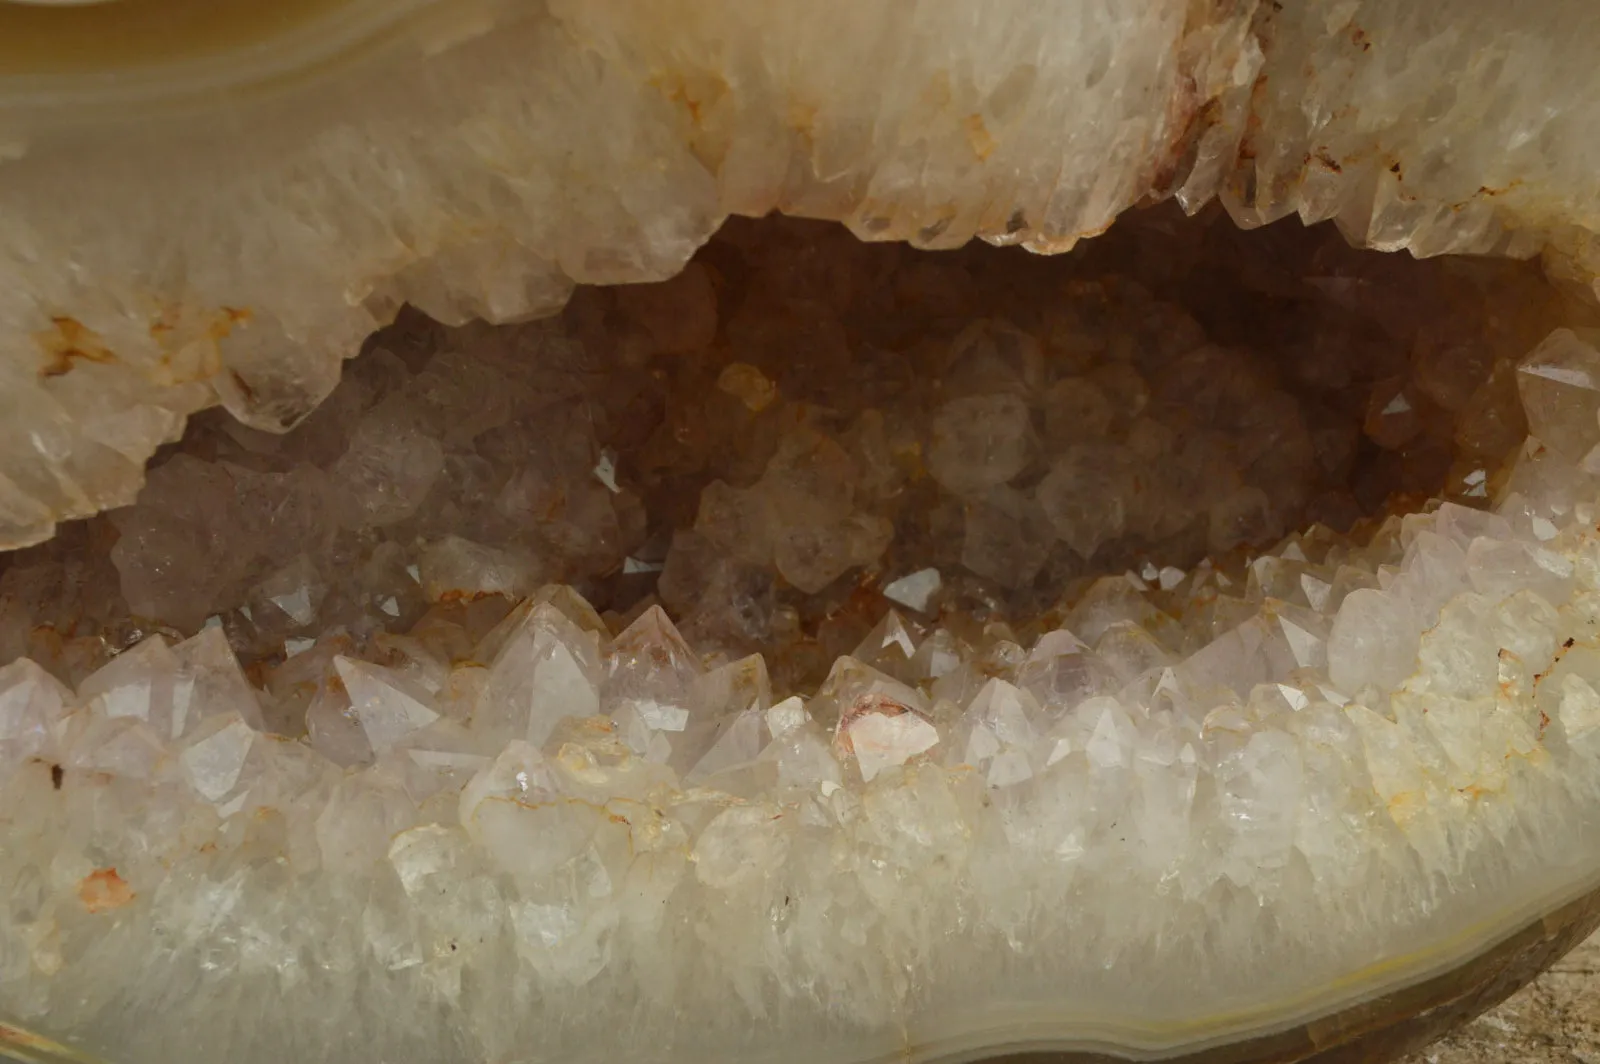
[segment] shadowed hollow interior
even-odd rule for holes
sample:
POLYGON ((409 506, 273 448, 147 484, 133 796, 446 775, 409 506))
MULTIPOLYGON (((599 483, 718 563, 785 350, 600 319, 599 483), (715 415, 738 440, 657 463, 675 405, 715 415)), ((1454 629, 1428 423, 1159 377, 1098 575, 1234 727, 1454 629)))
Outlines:
POLYGON ((1437 497, 1482 506, 1526 431, 1513 364, 1555 326, 1585 317, 1528 263, 1454 258, 1423 260, 1351 250, 1329 226, 1238 231, 1215 209, 1192 221, 1169 206, 1136 213, 1070 255, 1049 258, 979 245, 946 254, 859 243, 835 225, 783 219, 732 220, 679 277, 663 284, 580 290, 563 316, 518 326, 445 328, 412 312, 374 337, 328 402, 285 438, 250 430, 213 410, 156 459, 138 505, 66 529, 52 544, 8 556, 1 589, 0 658, 33 653, 71 682, 151 631, 191 634, 211 617, 245 659, 266 668, 316 637, 368 641, 445 619, 478 632, 543 583, 570 583, 617 629, 659 601, 702 652, 767 652, 781 691, 809 691, 891 606, 913 621, 1003 622, 1030 636, 1051 627, 1082 600, 1114 595, 1101 577, 1183 597, 1201 560, 1218 575, 1202 618, 1172 611, 1203 640, 1241 618, 1251 554, 1297 532, 1315 551, 1437 497))

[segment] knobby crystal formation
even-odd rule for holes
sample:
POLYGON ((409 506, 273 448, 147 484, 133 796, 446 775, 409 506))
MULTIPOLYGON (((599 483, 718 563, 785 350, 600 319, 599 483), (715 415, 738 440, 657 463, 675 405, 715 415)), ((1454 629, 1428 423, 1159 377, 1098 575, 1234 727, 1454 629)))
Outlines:
POLYGON ((1165 1053, 1283 1030, 1450 969, 1596 885, 1600 796, 1600 353, 1584 312, 1517 264, 1362 257, 1324 233, 1277 227, 1249 236, 1156 211, 1059 260, 981 249, 935 257, 796 222, 733 225, 666 285, 581 292, 561 318, 519 326, 445 328, 413 314, 375 338, 325 406, 286 437, 207 417, 159 460, 139 501, 10 559, 0 581, 1 649, 0 735, 0 1003, 6 1021, 122 1061, 613 1061, 970 1059, 994 1047, 1040 1046, 1165 1053))

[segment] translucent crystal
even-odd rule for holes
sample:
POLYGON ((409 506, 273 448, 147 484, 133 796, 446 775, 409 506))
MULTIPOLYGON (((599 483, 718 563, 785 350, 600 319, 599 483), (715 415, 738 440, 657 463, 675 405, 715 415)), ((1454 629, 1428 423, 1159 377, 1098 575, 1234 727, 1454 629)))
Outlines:
POLYGON ((1060 538, 1082 557, 1091 557, 1104 542, 1121 534, 1126 526, 1129 507, 1136 489, 1134 473, 1128 456, 1118 448, 1097 444, 1075 446, 1059 458, 1038 488, 1038 500, 1060 538))
POLYGON ((652 606, 616 638, 607 650, 600 711, 618 722, 635 754, 663 761, 671 747, 671 737, 683 733, 689 724, 695 685, 703 673, 698 659, 660 607, 652 606))
POLYGON ((789 849, 788 832, 783 814, 775 809, 758 806, 738 806, 723 811, 705 827, 692 854, 696 879, 710 888, 723 891, 734 891, 770 878, 784 862, 789 849))
POLYGON ((349 695, 352 711, 360 722, 373 752, 381 752, 414 732, 426 727, 440 716, 430 705, 427 693, 391 670, 341 656, 334 659, 335 668, 349 695))
POLYGON ((419 561, 420 581, 427 597, 435 602, 449 598, 496 594, 515 598, 531 593, 537 585, 535 562, 525 554, 475 543, 454 535, 448 535, 430 546, 419 561))
POLYGON ((946 757, 979 770, 989 787, 1008 787, 1025 781, 1033 777, 1042 712, 1037 702, 1026 692, 1003 680, 993 679, 988 682, 966 708, 946 752, 946 757))
POLYGON ((205 627, 196 635, 172 648, 177 670, 173 692, 172 735, 177 737, 197 726, 201 721, 217 715, 236 715, 255 730, 265 730, 265 722, 258 693, 245 676, 220 626, 205 627))
POLYGON ((704 776, 753 762, 760 749, 762 724, 773 697, 765 661, 760 655, 753 655, 694 677, 686 700, 692 708, 681 736, 673 737, 670 764, 684 775, 704 776))
POLYGON ((962 564, 975 573, 1009 587, 1021 586, 1030 582, 1045 562, 1056 535, 1043 507, 1025 494, 1005 485, 990 488, 967 502, 964 508, 964 535, 960 557, 962 564))
POLYGON ((911 681, 914 673, 911 663, 917 652, 917 638, 897 611, 889 610, 853 651, 851 657, 878 671, 911 681))
POLYGON ((1372 589, 1359 589, 1346 596, 1334 622, 1327 649, 1329 676, 1333 683, 1347 691, 1357 691, 1370 684, 1385 687, 1396 687, 1414 668, 1417 637, 1414 616, 1408 602, 1399 595, 1372 589))
POLYGON ((32 661, 21 659, 0 669, 0 770, 8 774, 23 761, 44 751, 51 742, 52 732, 63 716, 71 694, 32 661))
POLYGON ((914 611, 923 612, 927 610, 933 598, 942 586, 942 579, 938 569, 928 568, 903 576, 884 585, 884 596, 914 611))
POLYGON ((580 630, 554 606, 540 603, 519 620, 494 658, 472 722, 473 729, 488 738, 503 741, 518 738, 540 746, 563 717, 586 717, 599 714, 602 675, 598 643, 593 635, 580 630))
POLYGON ((156 634, 120 655, 85 680, 79 690, 79 697, 97 700, 102 714, 108 719, 135 718, 150 725, 159 733, 171 733, 174 690, 178 668, 177 661, 164 638, 156 634))
POLYGON ((1029 409, 1019 396, 998 394, 958 398, 944 405, 933 416, 928 456, 930 472, 944 487, 958 494, 973 494, 1004 483, 1016 476, 1026 466, 1033 445, 1029 409))
POLYGON ((1017 671, 1016 684, 1031 694, 1050 715, 1058 715, 1072 709, 1086 699, 1113 689, 1120 684, 1115 672, 1079 639, 1069 631, 1062 629, 1043 635, 1017 671))
POLYGON ((219 802, 232 792, 238 782, 251 748, 257 738, 255 733, 244 721, 235 720, 191 741, 179 756, 183 769, 191 784, 202 797, 213 802, 219 802))
POLYGON ((1591 343, 1567 329, 1560 329, 1551 334, 1517 365, 1517 385, 1532 434, 1572 462, 1580 461, 1600 443, 1600 354, 1591 343))

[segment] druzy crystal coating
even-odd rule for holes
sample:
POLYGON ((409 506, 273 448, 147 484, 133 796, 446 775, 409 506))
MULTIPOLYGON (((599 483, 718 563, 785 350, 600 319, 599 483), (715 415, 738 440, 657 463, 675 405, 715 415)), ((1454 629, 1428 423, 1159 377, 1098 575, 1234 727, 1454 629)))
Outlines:
POLYGON ((1593 645, 1596 430, 1593 5, 1575 2, 1005 4, 458 0, 244 5, 122 0, 97 9, 0 5, 0 535, 8 548, 0 591, 0 1047, 33 1061, 81 1052, 121 1060, 966 1060, 1031 1048, 1143 1055, 1355 1053, 1385 1016, 1463 1011, 1592 924, 1600 654, 1593 645), (1238 246, 1220 211, 1242 225, 1331 220, 1357 246, 1540 259, 1539 268, 1457 259, 1410 271, 1311 233, 1238 246), (863 248, 824 228, 725 221, 774 211, 844 221, 857 237, 947 251, 976 238, 1076 256, 1031 272, 1011 258, 863 248), (58 49, 88 19, 138 30, 58 49))
POLYGON ((441 326, 413 313, 374 338, 325 406, 285 437, 208 415, 156 462, 140 500, 13 558, 0 580, 0 636, 16 661, 0 674, 8 899, 0 914, 0 993, 10 1021, 125 1062, 201 1059, 682 1060, 936 1059, 993 1044, 1167 1052, 1303 1023, 1458 964, 1597 886, 1591 853, 1600 739, 1600 539, 1593 474, 1600 359, 1583 310, 1517 263, 1402 264, 1291 223, 1254 236, 1157 212, 1062 260, 983 248, 933 257, 809 222, 732 225, 677 279, 651 287, 582 290, 564 315, 518 326, 441 326), (1514 309, 1484 296, 1520 290, 1514 309))

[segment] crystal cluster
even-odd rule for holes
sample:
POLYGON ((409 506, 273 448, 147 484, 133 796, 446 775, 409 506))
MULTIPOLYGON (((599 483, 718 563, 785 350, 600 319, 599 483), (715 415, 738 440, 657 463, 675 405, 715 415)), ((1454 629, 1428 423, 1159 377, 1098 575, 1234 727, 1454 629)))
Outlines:
POLYGON ((1088 593, 1096 577, 1129 571, 1167 591, 1200 559, 1263 546, 1315 521, 1342 530, 1393 500, 1439 495, 1477 503, 1526 429, 1512 367, 1563 313, 1558 296, 1525 267, 1488 263, 1406 271, 1402 261, 1352 253, 1333 233, 1276 227, 1247 240, 1215 215, 1202 227, 1161 210, 1064 259, 1038 260, 980 248, 933 258, 893 246, 863 246, 835 227, 789 222, 732 225, 678 278, 660 285, 584 290, 561 318, 514 327, 443 328, 415 314, 375 337, 330 400, 296 431, 280 438, 210 415, 153 466, 139 502, 13 559, 0 580, 0 657, 61 658, 66 682, 154 630, 190 635, 211 617, 251 663, 279 658, 339 628, 358 642, 443 619, 472 628, 548 582, 574 585, 618 630, 655 600, 666 606, 701 653, 768 653, 783 692, 811 690, 891 604, 924 621, 953 610, 1028 626, 1088 593), (1260 260, 1285 264, 1294 275, 1262 272, 1260 260))
POLYGON ((1600 10, 1587 0, 1436 0, 1424 9, 1387 0, 1218 1, 1138 0, 1101 7, 1037 0, 750 5, 739 0, 282 0, 267 19, 256 4, 142 0, 137 3, 0 5, 0 546, 41 542, 59 521, 131 502, 145 461, 195 410, 218 403, 259 429, 290 427, 327 396, 362 339, 408 302, 443 320, 515 320, 559 310, 576 285, 652 281, 676 273, 727 216, 783 212, 845 221, 861 237, 953 248, 975 237, 1055 252, 1105 228, 1132 205, 1173 196, 1189 210, 1220 201, 1239 222, 1333 219, 1359 243, 1389 250, 1546 256, 1554 273, 1588 290, 1600 265, 1600 184, 1586 145, 1600 118, 1600 10))
POLYGON ((680 277, 659 286, 583 291, 559 320, 445 329, 414 314, 376 337, 325 406, 286 437, 207 417, 159 460, 139 501, 8 560, 1 589, 0 731, 0 1017, 131 1064, 196 1060, 861 1061, 989 1044, 1093 1044, 1154 1051, 1281 1027, 1450 964, 1596 883, 1600 806, 1600 361, 1595 334, 1535 273, 1511 264, 1449 262, 1405 272, 1298 227, 1246 235, 1153 213, 1072 256, 1044 261, 984 248, 936 258, 800 222, 732 225, 680 277))

